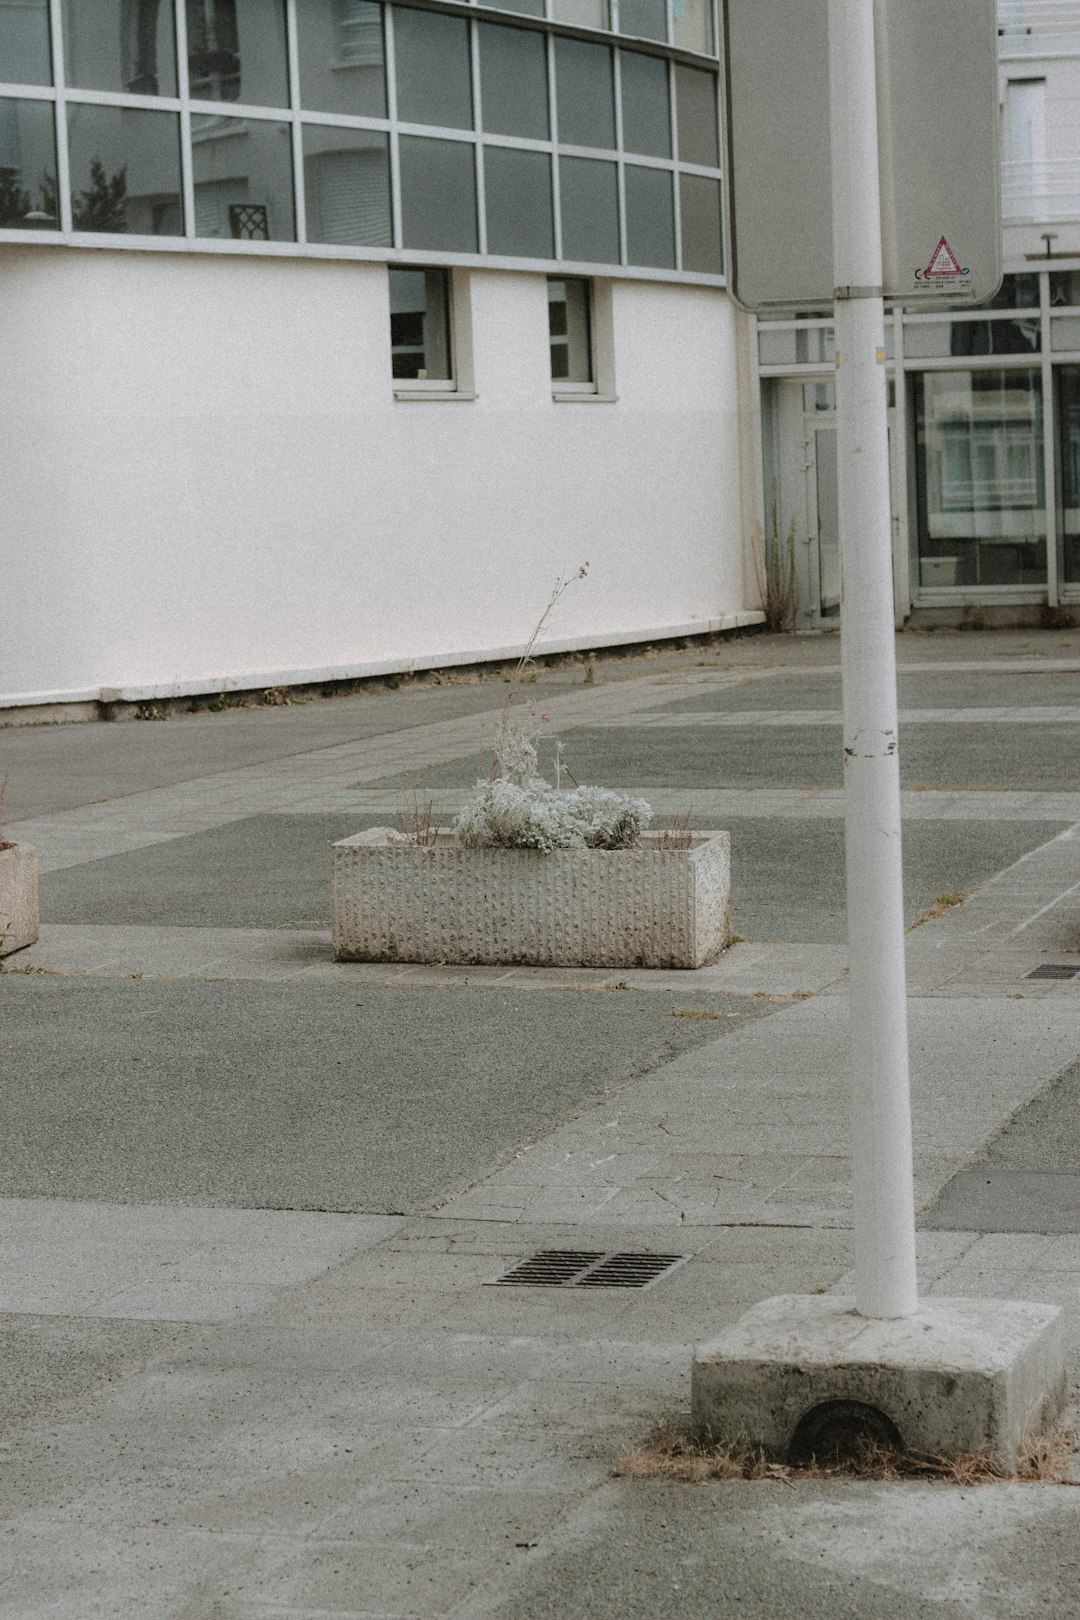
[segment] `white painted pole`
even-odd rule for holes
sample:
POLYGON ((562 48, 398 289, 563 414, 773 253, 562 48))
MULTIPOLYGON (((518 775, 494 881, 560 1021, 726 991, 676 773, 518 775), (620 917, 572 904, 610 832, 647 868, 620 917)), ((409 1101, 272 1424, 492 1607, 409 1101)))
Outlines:
POLYGON ((886 387, 874 41, 874 0, 829 0, 839 511, 843 583, 842 640, 847 890, 850 978, 856 1310, 867 1317, 893 1318, 911 1315, 917 1306, 908 1056, 886 387))

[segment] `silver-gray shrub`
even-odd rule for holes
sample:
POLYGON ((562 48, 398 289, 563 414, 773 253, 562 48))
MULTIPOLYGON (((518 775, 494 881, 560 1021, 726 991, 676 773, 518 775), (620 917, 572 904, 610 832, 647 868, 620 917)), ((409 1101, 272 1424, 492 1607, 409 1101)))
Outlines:
POLYGON ((643 800, 598 787, 578 787, 569 791, 558 789, 537 775, 526 775, 515 780, 501 776, 492 781, 480 781, 470 802, 463 808, 454 825, 456 836, 467 847, 502 847, 546 851, 575 848, 620 849, 632 847, 653 816, 650 806, 643 800))

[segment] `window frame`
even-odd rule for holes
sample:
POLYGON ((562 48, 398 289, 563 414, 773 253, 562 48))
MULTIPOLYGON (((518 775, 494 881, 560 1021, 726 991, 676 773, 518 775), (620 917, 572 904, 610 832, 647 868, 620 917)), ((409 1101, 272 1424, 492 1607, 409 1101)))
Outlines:
POLYGON ((591 381, 579 382, 551 377, 552 402, 558 404, 617 403, 614 366, 613 299, 611 282, 607 279, 553 272, 545 277, 546 304, 549 314, 548 337, 549 367, 551 342, 550 323, 550 287, 553 282, 578 281, 586 287, 587 319, 591 381))
MULTIPOLYGON (((391 365, 391 382, 394 400, 404 402, 470 402, 476 398, 473 362, 471 291, 468 273, 459 267, 418 262, 408 263, 390 262, 387 266, 387 309, 390 316, 390 278, 393 272, 411 271, 425 274, 440 273, 444 278, 450 377, 444 378, 394 378, 391 365)), ((390 349, 392 363, 393 347, 391 342, 390 349)))

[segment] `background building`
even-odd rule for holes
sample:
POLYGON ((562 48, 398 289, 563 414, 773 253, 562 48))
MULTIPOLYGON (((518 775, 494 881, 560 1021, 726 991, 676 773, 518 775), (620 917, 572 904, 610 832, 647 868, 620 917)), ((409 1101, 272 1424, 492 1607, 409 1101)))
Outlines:
MULTIPOLYGON (((829 312, 760 324, 736 311, 724 288, 717 29, 711 0, 520 0, 498 7, 450 0, 0 0, 0 332, 3 462, 0 708, 115 696, 135 699, 325 679, 499 657, 522 647, 558 576, 591 563, 588 586, 565 596, 550 646, 628 643, 761 620, 754 540, 772 529, 796 550, 800 624, 823 623, 839 611, 829 312)), ((1001 0, 1001 79, 1008 279, 992 313, 890 317, 897 610, 1040 612, 1080 597, 1080 4, 1001 0)))

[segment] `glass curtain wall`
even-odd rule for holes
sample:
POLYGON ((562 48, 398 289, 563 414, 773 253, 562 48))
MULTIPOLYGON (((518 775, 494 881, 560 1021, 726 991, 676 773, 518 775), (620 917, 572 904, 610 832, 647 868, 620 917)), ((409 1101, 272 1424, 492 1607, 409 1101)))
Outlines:
POLYGON ((717 66, 711 0, 552 0, 525 0, 501 9, 466 2, 440 13, 372 0, 59 0, 0 2, 0 229, 260 243, 300 243, 404 256, 414 252, 658 271, 718 278, 723 274, 717 66), (700 65, 671 57, 671 49, 700 52, 700 65), (594 38, 564 35, 559 23, 593 31, 594 38))

